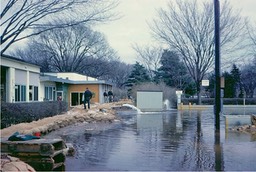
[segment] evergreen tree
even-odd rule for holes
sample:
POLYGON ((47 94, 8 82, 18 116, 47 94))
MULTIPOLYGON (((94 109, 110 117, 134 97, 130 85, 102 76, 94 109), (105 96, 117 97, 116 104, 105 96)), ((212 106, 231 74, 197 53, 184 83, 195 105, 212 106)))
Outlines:
POLYGON ((127 88, 128 86, 128 96, 129 94, 129 93, 134 85, 138 85, 144 82, 150 82, 150 78, 145 67, 142 65, 138 63, 140 62, 136 62, 136 64, 134 64, 131 74, 129 76, 127 81, 125 85, 126 85, 127 88))
POLYGON ((234 97, 237 97, 237 91, 239 88, 239 97, 244 97, 242 96, 243 94, 243 90, 241 84, 241 73, 238 67, 234 64, 233 64, 231 72, 231 75, 233 79, 233 89, 234 97))
POLYGON ((223 76, 225 79, 224 97, 227 98, 233 98, 237 97, 237 92, 238 88, 240 90, 239 97, 243 97, 243 91, 241 81, 241 73, 239 69, 234 63, 230 72, 225 72, 224 71, 223 76))
MULTIPOLYGON (((243 97, 244 91, 241 81, 241 73, 238 67, 237 67, 234 63, 230 72, 230 73, 226 71, 221 75, 225 78, 224 96, 226 98, 233 98, 237 97, 237 90, 239 89, 240 92, 238 96, 241 97, 243 97)), ((213 97, 214 97, 215 79, 215 75, 213 72, 209 77, 210 84, 206 91, 210 92, 210 96, 213 97)))
POLYGON ((225 82, 224 95, 225 98, 233 98, 235 97, 234 90, 234 82, 233 77, 229 72, 225 72, 222 74, 225 79, 225 82))
POLYGON ((172 51, 164 50, 164 51, 160 60, 161 66, 157 71, 155 79, 157 82, 163 81, 166 85, 177 88, 177 89, 186 90, 191 94, 193 94, 194 93, 192 85, 194 84, 190 82, 191 80, 189 77, 187 70, 184 64, 176 53, 172 51))

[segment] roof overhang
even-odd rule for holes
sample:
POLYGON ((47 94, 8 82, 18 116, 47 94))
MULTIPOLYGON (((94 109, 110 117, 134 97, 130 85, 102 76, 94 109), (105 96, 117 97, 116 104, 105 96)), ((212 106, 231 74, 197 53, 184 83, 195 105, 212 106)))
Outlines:
POLYGON ((112 84, 107 82, 103 80, 91 81, 76 81, 60 78, 58 78, 54 76, 44 75, 45 76, 40 76, 40 81, 44 82, 48 81, 55 82, 70 84, 101 84, 112 85, 112 84))

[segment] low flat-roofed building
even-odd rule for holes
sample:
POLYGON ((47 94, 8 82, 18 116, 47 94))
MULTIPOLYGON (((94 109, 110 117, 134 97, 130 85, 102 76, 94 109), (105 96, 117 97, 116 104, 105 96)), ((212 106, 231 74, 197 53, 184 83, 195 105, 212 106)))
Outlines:
POLYGON ((82 104, 82 100, 83 94, 87 87, 93 94, 92 103, 103 103, 104 99, 103 94, 105 90, 109 90, 112 89, 112 84, 109 83, 104 80, 99 80, 95 78, 90 77, 76 73, 68 72, 59 72, 57 73, 43 73, 40 78, 41 84, 41 88, 50 88, 48 89, 42 89, 41 92, 44 92, 45 95, 44 98, 49 100, 54 98, 50 95, 56 95, 57 99, 60 95, 62 98, 62 100, 67 101, 70 107, 71 107, 82 104), (49 95, 51 96, 46 96, 49 95))
POLYGON ((26 62, 26 61, 7 55, 1 55, 1 101, 9 103, 25 102, 44 101, 53 101, 60 100, 68 102, 69 106, 71 107, 82 104, 82 97, 85 90, 89 88, 93 93, 92 103, 103 103, 104 99, 103 94, 105 90, 112 90, 112 84, 107 82, 106 81, 72 72, 60 72, 50 73, 52 72, 44 73, 40 73, 40 66, 26 62))
POLYGON ((21 102, 25 102, 38 101, 39 94, 40 78, 39 80, 40 72, 40 66, 34 64, 28 63, 21 59, 16 58, 8 55, 1 55, 1 101, 10 103, 21 102))

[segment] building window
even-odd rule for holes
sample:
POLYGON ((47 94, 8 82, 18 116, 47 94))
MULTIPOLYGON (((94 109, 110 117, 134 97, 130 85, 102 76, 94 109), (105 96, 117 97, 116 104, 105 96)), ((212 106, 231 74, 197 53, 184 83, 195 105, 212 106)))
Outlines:
POLYGON ((38 101, 38 87, 36 86, 34 86, 34 101, 38 101))
POLYGON ((1 89, 1 94, 0 92, 1 97, 1 101, 6 101, 6 96, 5 85, 3 84, 0 85, 1 89))
POLYGON ((26 86, 24 85, 15 85, 15 102, 19 102, 26 101, 26 86))
POLYGON ((30 85, 29 88, 29 101, 33 101, 33 86, 30 85))
POLYGON ((45 100, 50 100, 51 101, 55 100, 55 87, 50 86, 46 86, 48 87, 45 87, 45 100))
POLYGON ((29 88, 29 100, 32 101, 38 101, 38 88, 39 87, 30 85, 29 88))

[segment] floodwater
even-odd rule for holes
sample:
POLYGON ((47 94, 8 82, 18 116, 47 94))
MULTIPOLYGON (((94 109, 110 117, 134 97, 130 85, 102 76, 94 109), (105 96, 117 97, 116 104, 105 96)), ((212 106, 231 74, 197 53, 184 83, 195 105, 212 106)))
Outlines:
POLYGON ((72 143, 77 153, 72 157, 67 157, 65 164, 66 171, 203 171, 217 171, 221 170, 228 171, 256 171, 256 163, 255 159, 256 151, 256 139, 250 134, 231 132, 225 130, 224 116, 221 116, 221 127, 220 134, 215 134, 214 127, 214 117, 212 108, 204 111, 183 111, 171 110, 163 112, 151 112, 139 114, 135 111, 127 111, 119 112, 118 114, 122 122, 115 122, 111 124, 107 124, 103 123, 99 125, 94 123, 90 124, 78 124, 60 129, 47 135, 46 138, 52 138, 61 137, 68 143, 72 143))

